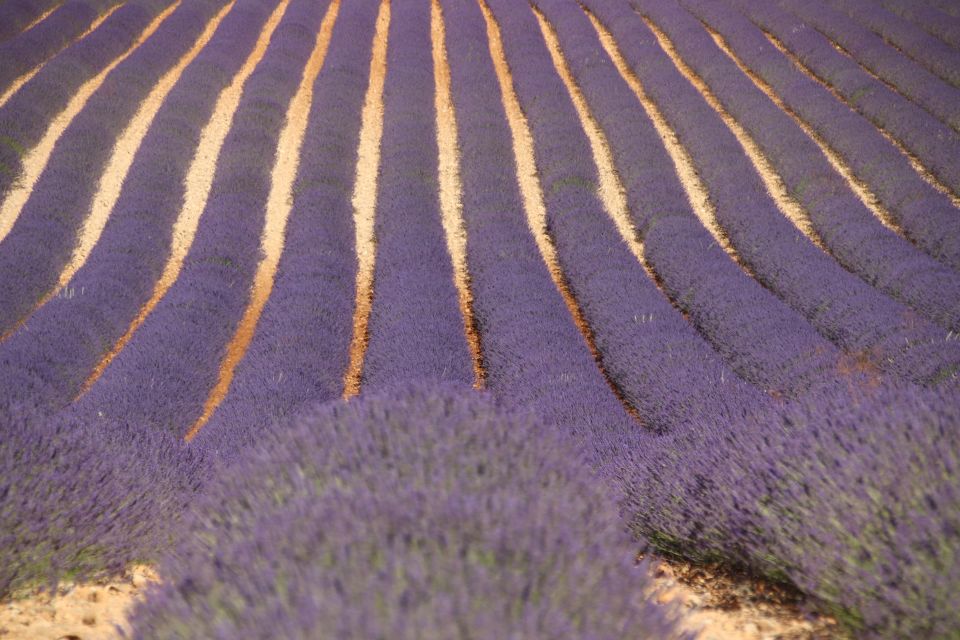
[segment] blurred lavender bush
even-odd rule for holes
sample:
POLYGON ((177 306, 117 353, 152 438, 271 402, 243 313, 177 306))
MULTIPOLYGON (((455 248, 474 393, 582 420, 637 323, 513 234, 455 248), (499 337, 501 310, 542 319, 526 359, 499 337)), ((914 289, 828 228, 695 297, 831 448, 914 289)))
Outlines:
POLYGON ((178 440, 160 431, 103 425, 92 428, 59 419, 36 420, 32 411, 17 407, 0 413, 0 599, 24 588, 56 584, 61 579, 88 579, 116 573, 132 563, 153 561, 171 542, 185 507, 199 489, 205 457, 199 448, 188 449, 178 440))
POLYGON ((816 598, 858 637, 895 638, 952 638, 960 628, 960 430, 960 405, 955 391, 888 386, 876 389, 836 390, 807 398, 728 425, 717 424, 660 439, 643 458, 650 464, 639 465, 628 489, 627 509, 635 532, 652 540, 663 550, 697 558, 722 558, 778 578, 787 578, 816 598))
POLYGON ((410 387, 312 408, 287 425, 264 434, 263 442, 218 475, 188 517, 189 529, 160 569, 165 581, 134 614, 134 638, 625 638, 680 638, 664 611, 645 601, 646 573, 632 562, 631 544, 602 484, 564 443, 527 415, 499 411, 485 396, 446 385, 434 390, 410 387))

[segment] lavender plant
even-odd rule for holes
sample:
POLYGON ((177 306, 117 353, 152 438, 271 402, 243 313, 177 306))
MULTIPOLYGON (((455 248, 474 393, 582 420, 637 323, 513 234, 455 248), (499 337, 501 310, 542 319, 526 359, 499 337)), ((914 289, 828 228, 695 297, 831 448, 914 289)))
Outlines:
POLYGON ((954 271, 919 251, 906 240, 883 226, 857 197, 814 142, 782 111, 723 53, 696 19, 674 2, 644 2, 635 3, 672 41, 680 57, 704 80, 727 110, 749 133, 761 149, 793 197, 804 209, 816 234, 837 261, 871 285, 949 330, 960 330, 960 283, 954 271))
POLYGON ((471 0, 444 1, 443 5, 452 99, 457 118, 463 198, 463 213, 474 310, 481 332, 487 388, 505 405, 534 411, 550 426, 577 439, 579 449, 597 464, 615 464, 629 456, 626 434, 635 434, 641 429, 612 392, 573 321, 536 246, 524 216, 514 161, 510 129, 504 112, 480 7, 471 0))
POLYGON ((960 444, 956 428, 960 407, 955 389, 925 390, 914 387, 832 389, 731 423, 714 423, 652 442, 642 457, 651 463, 639 465, 625 504, 636 533, 647 536, 665 551, 700 557, 722 558, 794 583, 813 596, 858 637, 894 638, 913 637, 947 638, 958 629, 957 606, 960 494, 957 490, 960 467, 960 444))
POLYGON ((136 562, 153 562, 171 543, 183 511, 200 488, 205 458, 200 448, 188 449, 180 442, 164 433, 112 424, 92 426, 43 416, 21 406, 4 411, 0 419, 0 599, 28 588, 54 584, 62 579, 89 579, 113 574, 136 562))
POLYGON ((644 599, 645 568, 633 565, 630 547, 608 494, 566 444, 524 413, 502 413, 484 396, 454 387, 406 387, 310 409, 281 428, 265 433, 260 445, 218 477, 188 515, 189 524, 175 552, 160 567, 166 581, 133 613, 134 638, 323 637, 354 638, 623 638, 681 638, 664 611, 644 599))
POLYGON ((948 84, 926 69, 897 52, 895 48, 888 46, 881 37, 858 24, 846 14, 822 3, 815 5, 797 0, 776 0, 779 6, 793 13, 836 43, 857 61, 910 99, 918 103, 956 131, 960 131, 960 90, 948 84))
POLYGON ((850 16, 856 21, 881 37, 902 54, 908 57, 955 87, 960 87, 960 52, 917 26, 873 2, 865 2, 861 0, 827 0, 830 5, 850 16))
POLYGON ((429 2, 397 3, 392 8, 384 99, 383 132, 375 225, 376 251, 373 302, 369 323, 370 340, 365 357, 362 388, 380 389, 404 380, 417 379, 447 380, 468 384, 474 378, 454 282, 451 260, 444 238, 438 193, 437 152, 433 103, 434 89, 430 39, 429 2))
POLYGON ((0 94, 8 90, 16 79, 29 72, 59 52, 90 27, 96 18, 116 6, 120 0, 71 0, 64 3, 49 17, 21 36, 0 44, 0 57, 5 61, 0 70, 0 94))
POLYGON ((595 335, 598 349, 608 374, 650 428, 666 431, 680 424, 694 423, 705 413, 764 401, 761 393, 738 377, 670 304, 626 247, 597 197, 598 177, 586 138, 559 77, 555 73, 530 7, 504 2, 489 3, 502 31, 507 62, 510 66, 515 90, 529 121, 546 209, 547 225, 569 285, 595 335))
POLYGON ((364 93, 368 83, 370 50, 378 8, 376 3, 348 3, 341 6, 325 62, 314 88, 314 98, 305 137, 283 251, 273 289, 244 360, 238 365, 230 392, 196 440, 231 455, 276 421, 294 413, 301 404, 335 399, 342 394, 351 338, 356 267, 355 234, 351 201, 364 93))
POLYGON ((960 168, 954 160, 960 153, 960 135, 919 104, 909 99, 860 66, 855 60, 834 48, 830 40, 812 26, 773 3, 759 3, 746 0, 732 0, 734 4, 754 23, 775 37, 788 49, 819 79, 845 98, 851 106, 879 127, 884 129, 922 162, 923 166, 955 193, 960 193, 960 168))
POLYGON ((295 0, 287 10, 262 61, 247 82, 231 130, 224 142, 208 200, 192 245, 178 279, 136 333, 136 339, 120 352, 94 387, 71 410, 88 420, 116 419, 168 430, 181 436, 201 412, 205 398, 215 384, 222 353, 242 315, 249 298, 248 292, 260 255, 260 241, 276 146, 288 104, 300 82, 303 68, 313 48, 326 3, 295 0))
POLYGON ((566 2, 547 0, 536 3, 556 31, 569 66, 608 141, 628 200, 629 212, 648 261, 667 294, 740 376, 760 387, 780 394, 797 395, 818 384, 826 384, 837 375, 839 352, 798 313, 779 300, 731 260, 695 215, 678 179, 676 170, 655 130, 636 98, 607 57, 586 15, 581 11, 570 11, 566 2))
POLYGON ((132 0, 108 18, 95 33, 70 47, 49 63, 0 109, 0 197, 5 194, 21 173, 23 154, 38 143, 52 119, 64 109, 78 88, 86 81, 93 77, 132 45, 143 30, 155 17, 172 4, 172 0, 132 0))
MULTIPOLYGON (((873 124, 833 98, 828 90, 803 75, 745 18, 725 4, 714 0, 685 0, 682 4, 700 19, 719 32, 741 61, 772 87, 783 102, 844 160, 858 179, 868 187, 910 241, 926 253, 953 269, 960 267, 960 237, 955 228, 956 210, 948 196, 923 180, 910 164, 910 159, 889 142, 873 124)), ((791 148, 791 156, 801 154, 798 148, 791 148)), ((815 172, 807 171, 807 176, 815 181, 815 172)))
POLYGON ((28 330, 15 333, 0 348, 0 402, 31 398, 48 412, 62 409, 74 398, 99 361, 118 341, 149 298, 171 251, 171 229, 184 203, 184 180, 204 127, 211 116, 220 91, 227 86, 254 44, 270 10, 271 0, 257 0, 233 8, 195 60, 188 66, 162 106, 135 157, 118 200, 100 238, 83 267, 75 275, 68 286, 69 294, 53 298, 31 317, 28 330))
POLYGON ((9 0, 0 5, 0 42, 15 37, 38 19, 45 13, 56 6, 56 0, 9 0))
POLYGON ((588 0, 585 4, 613 36, 623 56, 691 156, 713 200, 717 221, 744 262, 758 280, 809 319, 819 332, 845 350, 879 368, 918 382, 935 383, 951 377, 957 368, 957 345, 948 341, 949 334, 918 318, 914 312, 877 291, 849 272, 805 238, 778 209, 733 134, 660 48, 653 34, 631 8, 611 0, 588 0))

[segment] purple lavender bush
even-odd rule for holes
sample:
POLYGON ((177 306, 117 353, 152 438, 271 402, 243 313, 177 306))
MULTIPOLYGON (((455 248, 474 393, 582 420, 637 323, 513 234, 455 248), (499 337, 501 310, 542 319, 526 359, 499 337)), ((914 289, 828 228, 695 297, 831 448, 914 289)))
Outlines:
POLYGON ((728 425, 716 425, 659 439, 643 456, 650 464, 638 465, 625 505, 635 532, 650 538, 661 549, 696 557, 720 557, 778 578, 787 578, 816 599, 858 637, 893 638, 948 638, 960 627, 960 563, 960 432, 960 405, 955 391, 886 386, 875 389, 832 390, 728 425))
POLYGON ((198 490, 205 457, 199 448, 187 448, 183 443, 158 431, 102 425, 92 428, 66 420, 37 419, 35 412, 19 407, 0 415, 0 599, 24 588, 51 585, 64 578, 87 579, 115 573, 134 562, 152 562, 160 551, 169 546, 184 508, 198 490))
POLYGON ((631 546, 607 492, 573 451, 527 414, 502 412, 486 396, 454 386, 408 386, 354 400, 315 406, 284 426, 265 433, 261 444, 220 474, 187 516, 189 522, 177 548, 160 567, 165 580, 133 614, 134 638, 425 638, 681 638, 665 613, 644 599, 645 573, 631 561, 631 546))

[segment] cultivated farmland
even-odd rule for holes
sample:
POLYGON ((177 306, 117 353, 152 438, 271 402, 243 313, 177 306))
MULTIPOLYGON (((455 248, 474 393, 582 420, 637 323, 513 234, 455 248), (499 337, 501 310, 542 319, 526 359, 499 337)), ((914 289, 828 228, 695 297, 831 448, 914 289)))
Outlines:
POLYGON ((801 610, 830 623, 830 637, 960 639, 960 5, 944 0, 0 0, 0 606, 14 610, 36 591, 138 571, 159 576, 125 623, 133 638, 695 638, 682 608, 658 605, 649 555, 784 590, 801 610))

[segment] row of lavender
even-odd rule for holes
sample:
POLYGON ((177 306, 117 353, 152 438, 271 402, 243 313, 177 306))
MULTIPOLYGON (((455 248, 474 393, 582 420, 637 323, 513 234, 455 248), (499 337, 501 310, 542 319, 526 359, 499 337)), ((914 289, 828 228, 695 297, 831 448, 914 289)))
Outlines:
MULTIPOLYGON (((754 280, 726 256, 697 222, 635 97, 606 59, 587 15, 570 3, 539 3, 611 144, 659 290, 621 241, 595 192, 598 179, 586 138, 539 35, 536 17, 525 7, 493 2, 493 21, 485 25, 482 11, 470 2, 444 3, 462 156, 463 206, 474 302, 482 337, 488 387, 508 402, 537 408, 550 424, 575 433, 585 454, 630 498, 625 504, 639 533, 683 553, 716 552, 763 569, 771 543, 742 538, 738 503, 721 513, 726 530, 703 515, 690 520, 687 509, 714 503, 698 484, 677 508, 659 484, 682 483, 699 464, 684 444, 738 424, 746 443, 765 419, 742 419, 771 404, 761 388, 795 396, 858 380, 842 373, 840 350, 865 352, 881 368, 912 381, 949 381, 959 358, 947 334, 845 271, 791 227, 766 198, 751 167, 722 123, 677 71, 635 12, 615 3, 590 3, 600 22, 615 34, 632 69, 666 113, 701 171, 736 251, 754 280), (527 117, 549 229, 562 267, 561 279, 578 302, 599 356, 598 369, 569 316, 522 218, 525 202, 513 166, 516 132, 501 104, 500 93, 511 92, 527 117), (617 399, 618 394, 655 434, 641 431, 617 399), (502 60, 489 42, 498 23, 503 31, 502 60), (498 81, 498 61, 508 65, 509 87, 498 81), (677 531, 700 522, 709 536, 677 531)), ((227 141, 197 237, 181 277, 103 378, 66 416, 99 429, 139 429, 145 422, 180 435, 197 414, 217 374, 221 352, 244 310, 257 250, 266 194, 273 146, 324 8, 293 3, 257 74, 252 76, 227 141)), ((202 433, 214 448, 235 452, 305 400, 339 396, 351 325, 355 259, 348 197, 356 152, 361 97, 376 6, 373 2, 344 8, 316 92, 284 253, 273 294, 228 399, 202 433)), ((400 10, 391 21, 379 201, 377 268, 364 389, 377 389, 404 377, 471 381, 469 361, 439 222, 432 127, 428 15, 425 4, 400 10)), ((114 289, 129 299, 109 333, 98 336, 96 324, 112 302, 83 308, 61 298, 41 309, 29 326, 47 327, 41 341, 23 331, 3 346, 16 382, 49 407, 60 408, 75 394, 93 363, 114 344, 157 280, 182 177, 161 171, 162 150, 150 163, 145 143, 133 171, 147 190, 163 177, 150 208, 169 211, 153 233, 132 238, 119 205, 88 265, 91 291, 121 273, 138 281, 114 289), (96 347, 55 347, 64 318, 80 322, 96 347), (135 256, 148 239, 159 249, 135 256), (117 257, 131 261, 123 270, 110 266, 117 257), (35 360, 42 343, 49 359, 35 360)), ((815 571, 799 564, 796 548, 776 553, 779 569, 812 592, 851 611, 850 622, 890 633, 890 620, 868 612, 882 597, 918 625, 916 605, 867 588, 850 596, 833 594, 837 563, 815 571)), ((224 65, 237 65, 266 15, 266 6, 242 15, 243 2, 208 47, 224 65)), ((697 51, 679 34, 690 15, 663 5, 650 15, 694 67, 697 51)), ((809 551, 816 537, 790 528, 796 495, 775 496, 784 511, 763 522, 809 551)), ((904 300, 937 320, 956 302, 947 288, 932 307, 922 293, 904 300)), ((904 244, 921 276, 949 273, 904 244)), ((950 399, 933 394, 934 415, 940 425, 950 418, 950 399)), ((181 84, 184 102, 200 90, 211 110, 215 89, 181 84)), ((891 444, 882 441, 864 448, 882 460, 891 444)), ((760 458, 773 466, 780 443, 773 442, 760 458)), ((894 572, 909 568, 912 558, 897 555, 894 572)), ((765 500, 763 484, 744 501, 765 500)), ((902 589, 926 588, 911 575, 902 589)), ((717 488, 729 502, 732 481, 717 488)), ((838 555, 849 552, 847 539, 838 541, 838 555)), ((723 81, 711 77, 710 86, 719 93, 723 81)), ((206 120, 201 109, 193 131, 206 120)))

